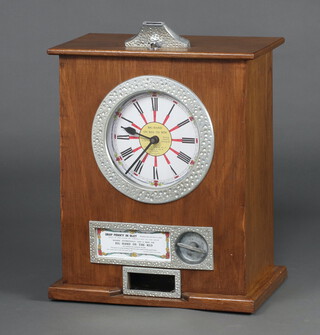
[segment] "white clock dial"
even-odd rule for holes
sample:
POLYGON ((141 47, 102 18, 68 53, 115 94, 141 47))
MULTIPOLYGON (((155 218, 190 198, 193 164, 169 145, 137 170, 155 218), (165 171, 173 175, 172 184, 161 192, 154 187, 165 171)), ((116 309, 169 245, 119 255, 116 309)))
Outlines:
POLYGON ((136 200, 147 203, 165 203, 179 199, 194 190, 200 183, 205 176, 209 168, 213 157, 214 141, 213 128, 207 110, 198 97, 187 87, 171 79, 158 76, 141 76, 125 81, 108 93, 98 108, 94 119, 92 131, 92 143, 94 155, 99 168, 107 180, 118 190, 127 196, 136 200))
POLYGON ((107 146, 110 154, 116 166, 128 178, 142 186, 154 188, 163 188, 178 182, 184 177, 196 162, 199 150, 199 133, 191 113, 183 104, 167 94, 156 92, 145 92, 137 95, 124 102, 117 110, 113 119, 110 123, 107 132, 107 146), (158 137, 158 142, 150 145, 147 150, 150 140, 154 136, 158 137))

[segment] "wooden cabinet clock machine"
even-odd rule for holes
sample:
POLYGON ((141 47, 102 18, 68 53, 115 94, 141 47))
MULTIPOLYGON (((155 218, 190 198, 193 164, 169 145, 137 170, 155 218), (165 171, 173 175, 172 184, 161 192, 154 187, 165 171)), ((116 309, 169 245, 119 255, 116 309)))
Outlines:
POLYGON ((49 49, 49 55, 59 55, 60 69, 60 116, 62 279, 49 287, 50 299, 133 305, 158 306, 253 313, 287 277, 286 267, 273 264, 273 150, 272 127, 272 50, 284 42, 284 38, 264 37, 240 37, 178 36, 162 22, 144 22, 140 32, 135 36, 122 34, 89 34, 49 49))

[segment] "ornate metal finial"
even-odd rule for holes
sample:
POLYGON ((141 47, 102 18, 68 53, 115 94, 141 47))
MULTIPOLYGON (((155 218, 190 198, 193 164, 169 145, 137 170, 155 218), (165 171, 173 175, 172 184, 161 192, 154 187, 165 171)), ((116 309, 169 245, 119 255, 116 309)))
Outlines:
POLYGON ((125 46, 128 48, 144 48, 153 50, 169 48, 186 48, 190 47, 190 41, 178 35, 174 32, 163 22, 154 22, 146 21, 142 23, 142 27, 139 33, 125 42, 125 46))

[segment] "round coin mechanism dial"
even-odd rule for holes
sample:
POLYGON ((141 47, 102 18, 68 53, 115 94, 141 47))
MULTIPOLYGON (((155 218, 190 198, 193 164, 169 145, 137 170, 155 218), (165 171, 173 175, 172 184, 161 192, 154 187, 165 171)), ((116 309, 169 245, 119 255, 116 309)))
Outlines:
POLYGON ((176 253, 181 260, 186 263, 191 264, 198 264, 204 261, 208 254, 208 245, 206 241, 203 236, 198 233, 194 232, 186 232, 181 235, 177 240, 175 245, 176 253))
POLYGON ((129 79, 113 89, 104 99, 98 109, 93 123, 92 134, 92 140, 93 150, 97 164, 105 177, 115 188, 127 196, 136 200, 147 203, 164 203, 179 199, 194 190, 204 178, 210 166, 213 157, 214 141, 213 127, 208 112, 198 97, 187 87, 171 79, 158 76, 143 76, 129 79))

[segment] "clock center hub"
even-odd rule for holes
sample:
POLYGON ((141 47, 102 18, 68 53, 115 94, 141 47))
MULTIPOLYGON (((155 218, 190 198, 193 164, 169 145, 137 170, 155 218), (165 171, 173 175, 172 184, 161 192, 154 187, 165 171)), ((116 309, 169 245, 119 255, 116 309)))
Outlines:
MULTIPOLYGON (((147 153, 153 156, 160 156, 164 154, 168 151, 171 146, 172 142, 171 135, 167 127, 160 123, 156 122, 152 122, 147 124, 141 129, 140 134, 150 138, 156 137, 160 140, 149 147, 148 151, 147 149, 147 153)), ((145 149, 149 145, 150 141, 149 139, 140 136, 140 143, 143 149, 145 149)))

